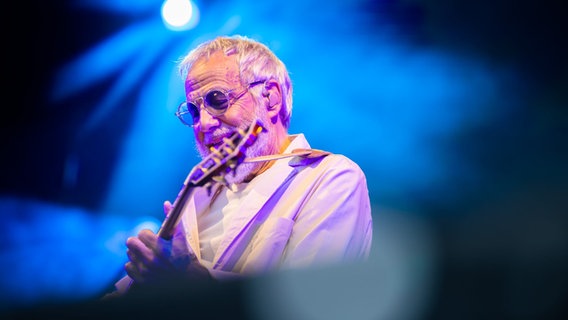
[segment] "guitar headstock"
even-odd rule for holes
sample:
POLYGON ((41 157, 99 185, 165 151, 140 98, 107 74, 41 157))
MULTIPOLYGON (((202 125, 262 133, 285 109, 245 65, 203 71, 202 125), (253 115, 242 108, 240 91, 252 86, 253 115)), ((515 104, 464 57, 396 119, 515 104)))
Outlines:
POLYGON ((258 119, 245 131, 241 130, 236 131, 231 137, 223 139, 223 144, 216 148, 212 149, 210 155, 203 159, 199 164, 194 167, 188 176, 186 183, 195 186, 201 186, 208 187, 217 181, 223 181, 226 174, 236 170, 237 166, 242 163, 245 157, 245 150, 252 145, 257 139, 258 134, 266 130, 258 119))

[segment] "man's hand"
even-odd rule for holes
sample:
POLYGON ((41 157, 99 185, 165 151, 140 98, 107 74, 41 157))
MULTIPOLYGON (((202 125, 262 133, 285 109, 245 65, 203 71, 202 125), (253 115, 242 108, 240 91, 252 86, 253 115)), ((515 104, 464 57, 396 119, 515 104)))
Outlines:
MULTIPOLYGON (((184 280, 201 280, 212 279, 208 270, 200 264, 196 255, 187 243, 181 222, 176 228, 173 238, 170 240, 165 240, 159 237, 150 230, 146 229, 140 231, 136 237, 129 237, 126 242, 127 250, 127 254, 130 261, 125 264, 125 269, 128 275, 138 284, 151 284, 158 285, 166 281, 170 282, 175 279, 184 280)), ((171 211, 172 205, 167 200, 164 204, 164 211, 166 215, 171 211)))

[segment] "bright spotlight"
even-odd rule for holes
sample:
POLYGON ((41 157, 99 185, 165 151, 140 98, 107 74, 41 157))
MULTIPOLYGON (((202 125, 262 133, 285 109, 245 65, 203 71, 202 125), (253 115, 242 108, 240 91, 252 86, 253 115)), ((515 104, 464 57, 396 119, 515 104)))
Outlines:
POLYGON ((193 1, 189 0, 166 0, 162 5, 161 12, 164 23, 170 30, 181 31, 191 29, 195 27, 199 21, 199 10, 193 1))

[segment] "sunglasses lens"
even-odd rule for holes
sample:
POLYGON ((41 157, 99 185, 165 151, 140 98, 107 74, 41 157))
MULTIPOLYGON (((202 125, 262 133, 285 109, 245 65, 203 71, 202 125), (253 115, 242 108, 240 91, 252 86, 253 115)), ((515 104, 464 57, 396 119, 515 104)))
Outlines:
POLYGON ((211 114, 215 115, 219 115, 225 112, 229 105, 228 97, 224 93, 220 91, 215 90, 208 93, 205 98, 204 102, 208 109, 211 114))
MULTIPOLYGON (((214 90, 207 93, 204 99, 203 104, 210 115, 215 116, 219 116, 225 113, 229 106, 229 98, 226 94, 218 90, 214 90)), ((187 125, 192 126, 196 125, 199 121, 200 117, 200 107, 194 103, 185 101, 178 108, 177 116, 183 123, 187 125)))
POLYGON ((200 116, 199 107, 192 103, 187 103, 188 113, 190 116, 191 114, 192 119, 191 123, 194 124, 198 122, 200 116))
POLYGON ((193 125, 198 122, 199 118, 199 110, 195 104, 187 102, 184 102, 179 106, 178 111, 178 116, 182 122, 188 125, 193 125))

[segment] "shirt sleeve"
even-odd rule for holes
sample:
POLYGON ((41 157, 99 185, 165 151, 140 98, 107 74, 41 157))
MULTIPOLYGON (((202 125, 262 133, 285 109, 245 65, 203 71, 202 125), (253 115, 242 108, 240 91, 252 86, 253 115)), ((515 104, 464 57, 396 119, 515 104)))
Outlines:
POLYGON ((365 175, 357 164, 344 156, 334 155, 329 157, 320 163, 324 167, 310 191, 310 195, 304 199, 304 203, 296 215, 294 227, 282 260, 282 268, 288 268, 305 267, 366 260, 370 253, 372 238, 372 219, 369 195, 365 175))

